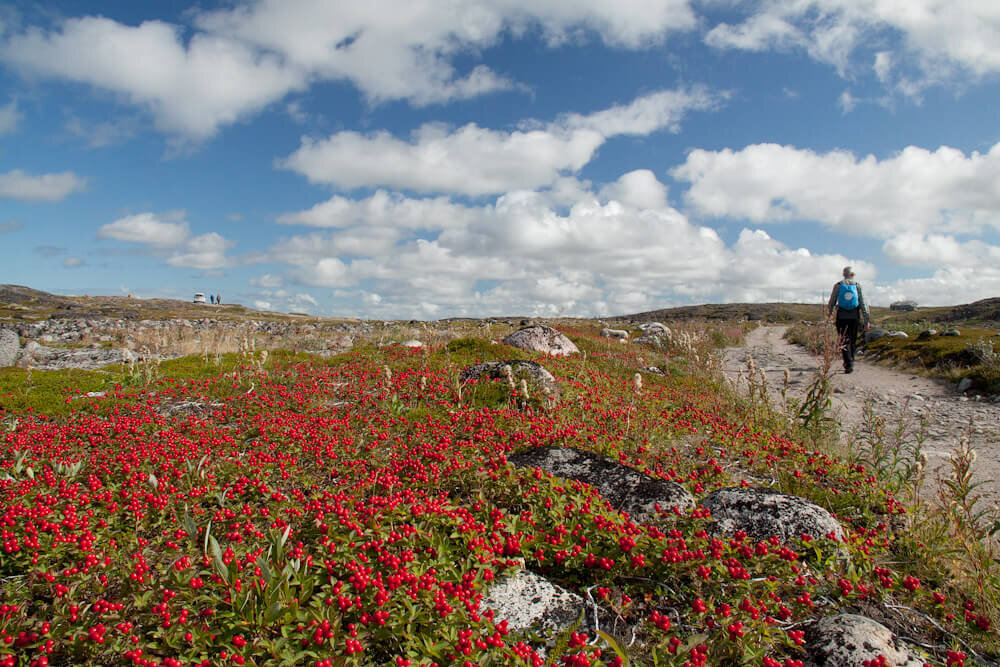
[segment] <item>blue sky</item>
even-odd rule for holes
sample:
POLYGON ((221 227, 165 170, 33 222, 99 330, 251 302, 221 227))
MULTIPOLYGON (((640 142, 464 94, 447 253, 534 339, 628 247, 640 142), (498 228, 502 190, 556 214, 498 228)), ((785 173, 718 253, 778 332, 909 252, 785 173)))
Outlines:
POLYGON ((962 303, 1000 294, 1000 4, 992 0, 814 0, 743 2, 734 0, 490 0, 337 2, 328 0, 264 0, 242 3, 118 2, 82 3, 16 1, 0 7, 0 280, 55 292, 187 298, 198 291, 253 307, 336 316, 433 319, 459 315, 606 315, 706 301, 823 301, 845 264, 852 264, 876 306, 907 298, 926 305, 962 303))

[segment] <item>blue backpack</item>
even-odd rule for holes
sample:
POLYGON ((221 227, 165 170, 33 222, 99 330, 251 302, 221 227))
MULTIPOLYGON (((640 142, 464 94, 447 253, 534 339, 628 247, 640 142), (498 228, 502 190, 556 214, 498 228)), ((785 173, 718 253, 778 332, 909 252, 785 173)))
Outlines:
POLYGON ((853 310, 858 308, 859 304, 858 286, 855 284, 846 284, 842 282, 839 284, 838 307, 844 310, 853 310))

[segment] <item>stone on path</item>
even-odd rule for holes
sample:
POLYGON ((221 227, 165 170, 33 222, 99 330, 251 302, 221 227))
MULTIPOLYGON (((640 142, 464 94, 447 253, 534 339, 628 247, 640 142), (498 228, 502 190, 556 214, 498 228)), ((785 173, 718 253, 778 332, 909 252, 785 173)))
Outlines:
POLYGON ((0 367, 13 366, 20 351, 20 340, 18 335, 15 331, 8 329, 0 329, 0 367))
POLYGON ((742 530, 755 540, 764 541, 777 534, 784 543, 806 534, 817 539, 832 532, 839 541, 844 538, 844 530, 837 520, 832 517, 827 510, 801 497, 779 493, 766 488, 752 488, 733 487, 717 490, 707 495, 701 502, 702 507, 710 510, 716 522, 716 528, 727 535, 742 530))
POLYGON ((523 350, 540 352, 554 356, 565 356, 579 352, 577 346, 567 337, 555 329, 544 325, 534 325, 515 332, 503 339, 504 343, 523 350))
POLYGON ((555 476, 581 481, 595 488, 616 510, 629 513, 636 522, 653 520, 657 515, 656 506, 665 512, 676 506, 679 510, 686 510, 694 506, 694 499, 684 487, 674 482, 654 478, 603 456, 567 447, 537 447, 508 456, 509 463, 522 468, 539 468, 555 476))
POLYGON ((830 667, 863 667, 864 662, 877 660, 881 654, 889 667, 922 667, 925 661, 918 657, 903 643, 897 640, 889 629, 880 623, 864 616, 849 614, 841 614, 823 618, 808 630, 809 640, 807 644, 815 664, 830 667))

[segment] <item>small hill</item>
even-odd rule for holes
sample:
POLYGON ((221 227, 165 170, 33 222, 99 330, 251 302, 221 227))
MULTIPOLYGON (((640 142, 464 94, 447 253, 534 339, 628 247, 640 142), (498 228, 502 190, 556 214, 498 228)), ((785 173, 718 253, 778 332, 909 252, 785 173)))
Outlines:
POLYGON ((99 318, 106 317, 130 320, 183 318, 188 319, 211 318, 220 319, 288 320, 292 315, 254 310, 236 303, 219 305, 191 302, 178 299, 142 299, 123 296, 67 296, 54 294, 19 285, 0 284, 0 319, 30 320, 80 318, 99 318))
POLYGON ((823 306, 818 304, 776 303, 730 303, 728 304, 705 304, 661 309, 628 315, 617 316, 609 320, 620 321, 680 320, 692 319, 707 320, 745 320, 781 323, 788 323, 804 320, 817 320, 823 318, 823 306))

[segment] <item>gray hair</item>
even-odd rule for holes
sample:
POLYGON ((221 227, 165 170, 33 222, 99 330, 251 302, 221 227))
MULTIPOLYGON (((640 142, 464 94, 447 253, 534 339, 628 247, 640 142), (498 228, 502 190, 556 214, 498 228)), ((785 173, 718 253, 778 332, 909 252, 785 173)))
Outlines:
POLYGON ((853 276, 854 272, 851 266, 846 266, 843 270, 843 275, 845 278, 849 278, 853 276))

